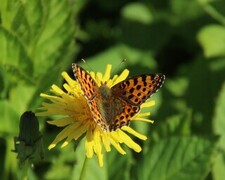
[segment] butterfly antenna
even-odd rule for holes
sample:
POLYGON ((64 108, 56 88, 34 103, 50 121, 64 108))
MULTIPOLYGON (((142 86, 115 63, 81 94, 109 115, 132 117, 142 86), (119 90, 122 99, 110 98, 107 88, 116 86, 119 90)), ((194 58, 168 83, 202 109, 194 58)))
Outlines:
MULTIPOLYGON (((120 63, 118 65, 116 69, 118 70, 127 60, 128 59, 122 59, 120 63)), ((112 74, 115 74, 115 71, 114 73, 115 69, 113 69, 112 74)))
POLYGON ((118 67, 123 66, 121 65, 127 61, 127 59, 126 59, 122 59, 122 60, 118 66, 118 67))
POLYGON ((89 64, 88 64, 86 60, 82 58, 81 60, 82 60, 91 71, 93 71, 93 70, 89 64))
MULTIPOLYGON (((86 60, 82 58, 81 60, 83 61, 92 72, 95 72, 87 62, 86 60)), ((97 75, 96 78, 98 79, 97 75)), ((100 80, 99 79, 99 81, 100 81, 100 80)))

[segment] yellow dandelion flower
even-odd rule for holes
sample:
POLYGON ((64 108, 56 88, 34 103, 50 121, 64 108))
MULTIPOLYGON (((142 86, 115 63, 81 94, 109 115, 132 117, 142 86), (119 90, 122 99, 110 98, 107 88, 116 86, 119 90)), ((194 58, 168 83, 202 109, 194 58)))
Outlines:
POLYGON ((89 73, 77 65, 73 64, 73 69, 76 79, 74 81, 66 72, 62 72, 62 75, 66 82, 63 86, 65 90, 63 90, 56 85, 52 85, 51 91, 53 95, 49 95, 42 93, 41 97, 48 99, 50 102, 44 102, 40 110, 42 111, 35 114, 41 116, 61 115, 61 118, 56 120, 48 121, 49 124, 64 128, 56 137, 49 147, 50 150, 55 147, 60 141, 64 141, 61 147, 64 147, 71 142, 72 139, 76 140, 85 134, 85 142, 86 156, 91 159, 94 154, 97 154, 99 166, 103 167, 103 147, 106 152, 111 152, 111 145, 122 155, 126 154, 125 150, 121 147, 121 144, 125 144, 130 148, 137 152, 142 151, 141 147, 130 138, 129 133, 142 140, 146 140, 147 137, 137 132, 129 126, 129 121, 142 121, 152 123, 154 122, 146 118, 151 113, 138 113, 140 109, 152 106, 156 103, 153 101, 145 102, 150 96, 160 88, 166 76, 159 74, 152 74, 139 76, 125 80, 128 76, 129 72, 126 68, 120 75, 115 75, 111 80, 110 77, 111 65, 107 65, 106 70, 104 74, 91 72, 89 73))

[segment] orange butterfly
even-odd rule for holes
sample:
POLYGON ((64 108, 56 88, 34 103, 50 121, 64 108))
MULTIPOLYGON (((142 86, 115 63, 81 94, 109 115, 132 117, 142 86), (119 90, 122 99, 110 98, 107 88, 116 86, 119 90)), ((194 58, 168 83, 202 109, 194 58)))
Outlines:
POLYGON ((112 131, 123 126, 129 125, 130 120, 135 114, 139 112, 141 104, 145 102, 153 94, 158 91, 161 87, 165 79, 165 75, 161 74, 147 74, 129 78, 117 84, 110 88, 104 83, 99 87, 95 81, 88 72, 78 65, 73 63, 72 68, 76 79, 80 85, 85 97, 86 98, 91 112, 94 120, 100 126, 103 131, 112 131))

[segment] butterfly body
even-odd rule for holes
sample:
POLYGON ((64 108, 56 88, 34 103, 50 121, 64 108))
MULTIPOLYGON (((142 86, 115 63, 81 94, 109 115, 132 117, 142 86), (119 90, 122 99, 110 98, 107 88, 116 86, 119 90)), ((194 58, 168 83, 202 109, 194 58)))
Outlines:
POLYGON ((94 101, 98 102, 97 103, 97 108, 102 116, 102 120, 103 120, 105 125, 101 125, 103 129, 107 129, 107 126, 111 126, 109 125, 112 124, 116 117, 116 115, 121 113, 123 109, 123 104, 122 104, 120 99, 116 98, 112 92, 112 90, 104 84, 102 84, 99 88, 99 94, 97 93, 94 101))
POLYGON ((89 73, 79 66, 73 63, 72 67, 76 79, 79 83, 86 99, 92 115, 95 122, 100 126, 103 131, 111 131, 121 127, 125 125, 129 125, 130 120, 134 115, 138 113, 140 109, 140 105, 143 103, 154 93, 161 87, 163 82, 164 82, 165 76, 161 74, 152 74, 142 75, 135 77, 130 78, 123 81, 117 84, 110 88, 104 83, 99 87, 95 81, 90 75, 89 73))

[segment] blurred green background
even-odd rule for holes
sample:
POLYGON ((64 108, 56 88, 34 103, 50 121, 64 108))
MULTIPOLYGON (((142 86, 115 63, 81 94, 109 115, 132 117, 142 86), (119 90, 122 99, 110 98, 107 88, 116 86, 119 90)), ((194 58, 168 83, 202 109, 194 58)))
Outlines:
MULTIPOLYGON (((160 72, 166 75, 166 80, 164 85, 152 99, 156 100, 156 106, 150 109, 151 114, 150 118, 155 120, 155 124, 136 123, 130 124, 134 129, 148 136, 148 140, 144 142, 134 138, 143 148, 142 153, 136 153, 125 147, 127 155, 122 156, 114 149, 109 153, 104 153, 104 167, 99 169, 96 156, 88 162, 86 179, 135 179, 158 180, 209 179, 220 180, 224 179, 225 165, 225 42, 225 1, 221 0, 129 0, 67 0, 60 1, 54 0, 45 1, 39 0, 0 0, 0 179, 19 179, 20 171, 15 153, 11 152, 14 148, 13 139, 19 133, 19 119, 24 111, 31 110, 35 112, 43 100, 39 95, 42 92, 48 93, 52 83, 62 86, 63 80, 60 74, 66 70, 72 77, 71 62, 78 62, 84 69, 103 72, 108 63, 113 64, 113 74, 119 73, 126 68, 130 69, 130 76, 148 73, 160 72), (124 58, 128 61, 119 65, 124 58), (87 64, 81 62, 82 58, 86 60, 87 64)), ((36 160, 28 173, 29 179, 79 179, 85 155, 83 140, 74 152, 73 143, 62 149, 58 146, 50 152, 47 148, 56 135, 63 129, 46 125, 46 119, 39 118, 40 130, 43 136, 45 160, 36 160)))

